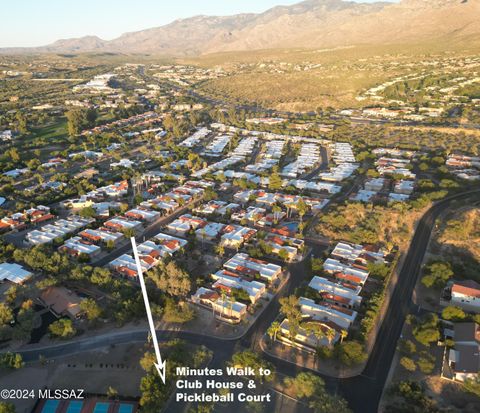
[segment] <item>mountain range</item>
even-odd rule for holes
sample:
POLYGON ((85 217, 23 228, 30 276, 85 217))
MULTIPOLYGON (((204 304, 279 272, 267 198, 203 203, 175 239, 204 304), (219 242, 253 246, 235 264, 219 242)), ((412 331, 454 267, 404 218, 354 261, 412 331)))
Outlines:
POLYGON ((178 56, 191 56, 219 52, 284 48, 310 48, 348 46, 362 44, 385 44, 427 42, 461 43, 467 40, 480 46, 480 0, 402 0, 398 3, 360 3, 338 0, 308 0, 289 6, 278 6, 257 14, 252 13, 227 16, 198 16, 174 21, 167 25, 124 34, 115 39, 107 41, 95 36, 59 40, 47 46, 31 48, 0 48, 1 53, 71 53, 96 52, 133 53, 178 56))

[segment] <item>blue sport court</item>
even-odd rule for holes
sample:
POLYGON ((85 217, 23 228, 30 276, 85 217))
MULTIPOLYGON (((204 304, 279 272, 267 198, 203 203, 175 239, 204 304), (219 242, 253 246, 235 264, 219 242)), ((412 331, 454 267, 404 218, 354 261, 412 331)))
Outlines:
POLYGON ((60 402, 59 400, 47 400, 41 412, 42 413, 55 413, 57 409, 60 402))

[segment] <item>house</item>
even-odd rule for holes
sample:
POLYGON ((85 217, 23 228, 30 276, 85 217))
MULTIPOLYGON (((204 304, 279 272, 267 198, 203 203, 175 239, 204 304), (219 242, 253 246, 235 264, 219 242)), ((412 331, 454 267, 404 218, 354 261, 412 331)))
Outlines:
POLYGON ((136 162, 129 159, 125 159, 125 158, 117 162, 114 162, 110 164, 110 168, 133 168, 136 162))
POLYGON ((110 185, 109 185, 95 189, 89 192, 85 195, 85 199, 91 199, 95 201, 102 201, 108 198, 118 198, 127 195, 128 191, 128 180, 123 180, 110 185))
POLYGON ((111 231, 106 228, 100 228, 96 230, 94 229, 87 229, 79 233, 78 236, 85 240, 98 245, 102 243, 104 244, 111 243, 115 245, 121 240, 123 239, 123 234, 116 232, 111 231))
POLYGON ((326 272, 333 275, 337 280, 351 284, 355 286, 363 286, 367 279, 369 275, 369 271, 364 267, 354 264, 344 264, 337 260, 328 257, 324 263, 323 267, 326 272))
POLYGON ((0 281, 4 282, 7 281, 17 284, 22 284, 26 281, 31 278, 33 274, 29 271, 25 270, 21 265, 14 263, 5 263, 0 263, 0 281))
POLYGON ((120 217, 117 217, 105 222, 104 226, 109 229, 115 231, 121 232, 125 230, 138 230, 142 228, 142 222, 134 220, 131 220, 120 217))
POLYGON ((247 309, 247 305, 227 298, 222 300, 220 292, 203 287, 200 287, 197 291, 191 298, 193 303, 212 309, 216 316, 221 319, 230 319, 237 322, 241 321, 245 317, 247 309))
POLYGON ((398 194, 410 195, 413 193, 415 186, 415 182, 410 180, 401 180, 396 183, 394 188, 394 192, 398 194))
POLYGON ((212 241, 216 239, 222 231, 225 226, 225 224, 218 223, 214 222, 208 222, 206 225, 196 230, 195 233, 197 239, 203 241, 212 241))
POLYGON ((197 145, 212 132, 212 131, 205 127, 198 129, 194 134, 187 138, 179 144, 179 146, 183 146, 189 148, 191 148, 197 145))
POLYGON ((3 173, 3 175, 8 177, 15 178, 16 178, 29 172, 29 169, 27 168, 20 168, 22 169, 17 168, 3 173))
POLYGON ((282 267, 278 265, 249 257, 247 253, 237 253, 229 260, 224 264, 224 268, 242 275, 254 278, 259 277, 269 282, 272 282, 279 277, 282 272, 282 267))
POLYGON ((25 238, 25 242, 30 245, 38 245, 52 242, 55 238, 62 238, 79 230, 94 222, 95 220, 91 218, 83 218, 75 216, 72 216, 66 219, 61 219, 56 221, 51 224, 47 224, 38 230, 33 230, 27 233, 25 238))
POLYGON ((160 233, 154 236, 155 241, 160 247, 162 251, 162 256, 167 254, 172 255, 183 248, 188 244, 186 240, 162 233, 160 233))
POLYGON ((257 281, 250 281, 242 277, 237 274, 227 270, 220 270, 210 276, 215 282, 212 287, 215 289, 224 290, 230 294, 234 289, 244 290, 248 295, 250 300, 253 304, 259 300, 266 291, 266 285, 257 281))
MULTIPOLYGON (((326 320, 322 321, 314 320, 309 320, 309 323, 317 324, 323 332, 323 336, 319 339, 314 333, 309 333, 301 325, 298 329, 298 331, 294 339, 296 345, 305 346, 311 349, 315 349, 321 346, 330 346, 339 341, 341 336, 340 334, 341 328, 330 321, 326 320), (327 330, 333 330, 335 333, 330 343, 327 337, 327 330)), ((285 318, 280 325, 280 332, 281 336, 286 337, 290 342, 290 330, 288 318, 285 318)), ((283 341, 286 339, 279 338, 283 341)))
POLYGON ((160 213, 156 211, 149 210, 142 208, 137 208, 130 210, 125 213, 124 216, 129 219, 138 220, 146 222, 152 222, 156 220, 160 215, 160 213))
POLYGON ((390 202, 403 202, 407 201, 410 197, 409 195, 405 194, 401 194, 393 192, 389 194, 389 198, 388 198, 390 202))
MULTIPOLYGON (((138 276, 135 259, 131 255, 127 254, 124 254, 109 263, 108 266, 120 275, 124 276, 126 278, 130 279, 137 280, 138 276)), ((146 271, 150 268, 148 264, 142 261, 141 262, 142 271, 146 271)))
POLYGON ((363 189, 360 189, 357 193, 352 195, 350 198, 352 201, 368 203, 372 201, 377 195, 377 191, 371 191, 363 189))
POLYGON ((11 130, 2 130, 4 131, 0 131, 0 140, 4 142, 12 140, 13 134, 11 130))
POLYGON ((166 227, 168 231, 181 236, 185 236, 192 230, 196 230, 204 227, 207 225, 207 221, 189 214, 184 214, 177 219, 170 223, 166 227))
POLYGON ((89 257, 93 257, 97 255, 101 252, 101 248, 79 236, 76 236, 67 240, 60 248, 59 246, 59 251, 65 252, 70 255, 74 257, 78 257, 84 255, 89 257))
POLYGON ((385 252, 381 249, 373 245, 363 245, 344 242, 339 242, 335 247, 331 254, 331 258, 342 260, 351 263, 355 263, 365 265, 371 262, 380 263, 384 263, 385 252))
POLYGON ((480 284, 472 280, 466 280, 450 283, 449 283, 443 293, 443 296, 446 300, 448 305, 455 305, 469 312, 480 313, 480 284))
POLYGON ((372 191, 377 192, 381 191, 385 185, 386 181, 386 179, 381 177, 377 178, 372 178, 366 181, 364 185, 364 189, 368 191, 372 191))
POLYGON ((359 308, 362 298, 359 294, 362 288, 358 286, 354 286, 344 283, 336 283, 322 277, 314 276, 308 286, 318 292, 323 300, 342 307, 349 308, 359 308))
POLYGON ((253 229, 233 224, 227 224, 222 230, 221 244, 229 248, 233 248, 237 249, 241 247, 245 242, 247 242, 254 237, 257 231, 253 229))
POLYGON ((286 260, 291 261, 298 253, 298 249, 303 247, 304 243, 304 240, 289 237, 274 233, 267 233, 263 241, 272 248, 272 253, 279 255, 283 254, 286 260))
POLYGON ((83 312, 80 307, 81 299, 78 295, 64 287, 51 286, 41 292, 39 299, 42 304, 48 308, 58 317, 65 316, 76 320, 82 316, 83 312))
POLYGON ((480 371, 480 327, 477 323, 471 322, 465 323, 454 323, 454 336, 453 338, 455 343, 453 348, 448 351, 448 365, 450 366, 454 379, 462 382, 468 379, 473 379, 477 378, 480 371))
POLYGON ((353 310, 348 309, 325 303, 318 304, 313 300, 303 297, 299 297, 299 303, 301 312, 306 316, 308 316, 317 321, 331 321, 342 329, 349 331, 348 330, 357 317, 357 312, 353 310))

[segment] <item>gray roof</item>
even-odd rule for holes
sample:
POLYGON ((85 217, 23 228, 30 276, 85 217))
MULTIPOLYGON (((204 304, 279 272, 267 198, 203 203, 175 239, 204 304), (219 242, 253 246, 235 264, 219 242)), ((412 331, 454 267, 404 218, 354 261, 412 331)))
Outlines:
POLYGON ((455 364, 455 372, 472 373, 478 373, 480 370, 480 350, 478 345, 464 344, 459 344, 455 346, 455 349, 458 353, 458 359, 455 364))
POLYGON ((455 342, 472 342, 479 341, 480 337, 480 329, 479 325, 473 322, 467 322, 463 323, 454 323, 454 336, 455 342))

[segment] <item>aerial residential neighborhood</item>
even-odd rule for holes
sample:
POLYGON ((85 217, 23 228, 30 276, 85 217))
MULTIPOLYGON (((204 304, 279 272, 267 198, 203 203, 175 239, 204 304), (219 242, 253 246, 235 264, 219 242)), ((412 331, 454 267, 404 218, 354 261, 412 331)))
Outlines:
POLYGON ((86 2, 76 7, 51 1, 6 4, 0 47, 0 413, 262 413, 471 413, 480 411, 480 146, 480 8, 477 0, 352 0, 205 2, 86 2))

